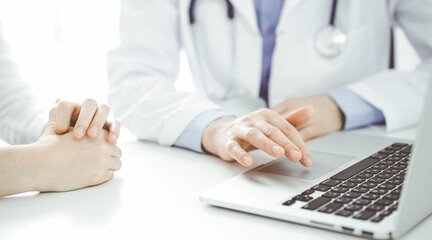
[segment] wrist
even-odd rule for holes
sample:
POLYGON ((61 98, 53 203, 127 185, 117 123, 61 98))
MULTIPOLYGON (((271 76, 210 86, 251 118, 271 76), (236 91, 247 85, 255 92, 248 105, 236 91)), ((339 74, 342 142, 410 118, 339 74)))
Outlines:
POLYGON ((204 131, 202 139, 202 144, 204 151, 205 151, 218 156, 218 149, 220 141, 221 136, 224 130, 226 125, 235 120, 235 118, 233 117, 229 116, 217 119, 209 124, 207 128, 204 131))
POLYGON ((37 154, 35 154, 32 144, 28 145, 19 145, 11 146, 0 149, 0 163, 2 167, 0 170, 1 177, 0 178, 2 186, 2 190, 0 195, 9 195, 21 193, 31 191, 35 191, 36 189, 34 186, 35 180, 34 176, 35 167, 33 161, 37 154))

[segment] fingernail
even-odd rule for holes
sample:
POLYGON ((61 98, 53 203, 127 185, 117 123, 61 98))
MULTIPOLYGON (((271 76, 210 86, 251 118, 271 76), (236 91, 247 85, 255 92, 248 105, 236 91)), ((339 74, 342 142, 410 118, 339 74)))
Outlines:
POLYGON ((307 166, 311 166, 313 162, 312 157, 309 155, 305 155, 303 158, 303 163, 307 166))
POLYGON ((284 152, 284 149, 282 147, 278 146, 273 146, 273 150, 272 148, 274 154, 279 155, 284 152))
POLYGON ((116 134, 112 134, 110 137, 111 141, 114 142, 117 140, 117 135, 116 134))
POLYGON ((88 135, 95 137, 93 136, 97 136, 98 132, 98 128, 96 126, 92 126, 94 127, 91 127, 88 133, 90 134, 88 135))
POLYGON ((84 129, 81 127, 79 127, 75 129, 75 135, 80 138, 82 138, 84 135, 84 129))
POLYGON ((243 163, 247 166, 251 165, 252 163, 252 159, 251 158, 246 156, 246 157, 243 158, 243 163))
POLYGON ((290 157, 292 161, 296 161, 300 160, 301 156, 301 155, 300 151, 296 150, 291 150, 290 153, 290 157))

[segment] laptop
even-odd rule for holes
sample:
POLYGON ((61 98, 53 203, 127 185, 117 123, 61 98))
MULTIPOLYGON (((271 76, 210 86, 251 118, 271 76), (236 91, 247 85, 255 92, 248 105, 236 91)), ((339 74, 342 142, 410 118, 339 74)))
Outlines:
POLYGON ((415 143, 405 140, 388 138, 350 132, 338 132, 307 142, 314 158, 313 167, 306 168, 283 157, 262 165, 225 181, 200 193, 200 200, 212 205, 297 223, 359 236, 367 238, 385 239, 398 238, 432 213, 432 191, 430 187, 432 180, 432 161, 430 152, 432 147, 432 84, 430 84, 428 95, 426 99, 423 114, 415 143))

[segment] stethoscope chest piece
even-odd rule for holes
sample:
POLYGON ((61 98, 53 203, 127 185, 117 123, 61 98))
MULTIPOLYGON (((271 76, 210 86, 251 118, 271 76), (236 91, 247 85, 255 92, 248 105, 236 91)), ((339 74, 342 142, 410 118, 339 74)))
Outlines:
POLYGON ((346 46, 347 41, 347 37, 345 33, 339 28, 333 25, 328 25, 321 29, 317 34, 315 38, 315 48, 318 53, 322 56, 328 58, 332 58, 337 56, 342 53, 346 46))

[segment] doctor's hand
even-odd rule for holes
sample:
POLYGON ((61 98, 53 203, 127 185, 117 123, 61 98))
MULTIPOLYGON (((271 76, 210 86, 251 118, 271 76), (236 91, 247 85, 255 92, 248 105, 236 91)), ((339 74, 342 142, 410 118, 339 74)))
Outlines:
POLYGON ((108 132, 104 130, 96 137, 90 137, 86 136, 80 140, 75 138, 71 131, 61 135, 56 134, 56 118, 52 111, 50 114, 50 120, 41 138, 35 143, 30 145, 31 151, 31 156, 28 161, 32 161, 31 168, 27 173, 28 178, 31 185, 30 189, 43 192, 52 191, 67 191, 100 184, 109 180, 113 177, 113 172, 119 170, 121 166, 121 150, 113 143, 107 142, 108 132))
POLYGON ((98 105, 96 101, 92 99, 87 99, 81 104, 58 100, 55 107, 51 110, 56 117, 55 122, 55 132, 58 134, 63 134, 69 131, 71 126, 73 127, 73 134, 78 139, 82 139, 87 135, 94 138, 103 132, 103 129, 109 131, 108 141, 114 143, 118 139, 120 130, 120 123, 117 121, 111 122, 107 122, 107 118, 111 109, 105 104, 98 105))
POLYGON ((311 97, 288 100, 272 108, 276 112, 282 115, 289 115, 293 111, 299 108, 306 106, 311 106, 315 109, 315 113, 311 119, 311 120, 302 125, 298 125, 297 129, 300 134, 305 141, 336 131, 341 130, 343 126, 344 120, 343 114, 331 97, 324 95, 311 97))
POLYGON ((292 112, 284 117, 272 110, 268 109, 262 109, 248 114, 240 118, 226 117, 213 121, 204 131, 202 142, 203 148, 207 151, 227 161, 235 160, 245 166, 253 166, 253 157, 247 152, 255 149, 259 149, 276 158, 279 158, 285 155, 289 159, 294 162, 300 161, 305 166, 310 166, 313 161, 309 150, 296 128, 305 124, 312 117, 314 110, 310 107, 305 107, 292 112))

